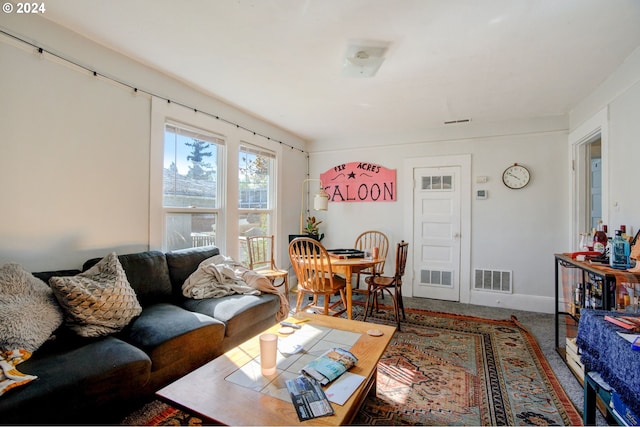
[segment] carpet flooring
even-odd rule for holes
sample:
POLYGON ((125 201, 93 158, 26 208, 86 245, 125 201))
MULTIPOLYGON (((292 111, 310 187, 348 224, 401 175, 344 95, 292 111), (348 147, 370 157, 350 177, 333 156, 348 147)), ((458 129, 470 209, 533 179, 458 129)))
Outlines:
MULTIPOLYGON (((555 351, 553 336, 553 315, 478 306, 417 298, 405 298, 405 306, 410 308, 462 314, 500 320, 509 319, 513 314, 531 332, 538 342, 539 346, 570 399, 578 410, 582 410, 582 388, 555 351)), ((200 420, 189 417, 180 411, 176 411, 163 403, 157 401, 153 401, 131 414, 121 422, 126 425, 138 425, 159 416, 163 419, 163 425, 181 425, 198 424, 200 420)), ((464 424, 485 425, 499 425, 506 419, 506 424, 548 424, 554 422, 540 418, 526 419, 525 411, 520 414, 521 418, 515 419, 503 418, 505 419, 491 418, 484 420, 479 419, 475 422, 467 420, 451 420, 447 422, 438 419, 420 421, 406 416, 404 424, 439 424, 460 425, 464 424)), ((357 421, 362 424, 402 424, 403 418, 392 418, 397 415, 388 409, 381 411, 381 406, 373 402, 362 414, 357 421)), ((607 425, 601 416, 597 425, 607 425)), ((157 425, 158 417, 150 423, 157 425)), ((558 424, 567 424, 567 418, 558 424)), ((574 420, 572 424, 579 423, 580 419, 574 420)), ((529 411, 531 416, 537 412, 529 411)))
MULTIPOLYGON (((401 332, 396 332, 393 340, 378 365, 378 392, 376 397, 367 399, 356 419, 355 424, 373 425, 580 425, 580 416, 557 381, 534 339, 515 319, 503 320, 489 320, 476 317, 411 309, 407 309, 407 321, 403 323, 401 332)), ((392 323, 388 316, 377 315, 375 322, 392 323)))
MULTIPOLYGON (((583 409, 584 390, 582 386, 569 369, 564 361, 557 352, 555 348, 554 315, 550 314, 502 308, 475 305, 423 298, 403 298, 405 306, 429 310, 470 315, 490 319, 506 319, 513 315, 527 328, 535 338, 558 380, 576 408, 582 415, 583 409)), ((608 424, 600 412, 596 410, 596 426, 607 426, 608 424)))

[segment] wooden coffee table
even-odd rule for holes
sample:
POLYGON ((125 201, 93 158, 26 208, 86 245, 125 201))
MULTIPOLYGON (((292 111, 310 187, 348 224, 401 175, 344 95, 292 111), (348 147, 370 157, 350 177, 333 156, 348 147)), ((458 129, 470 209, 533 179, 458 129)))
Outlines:
MULTIPOLYGON (((396 328, 391 326, 381 325, 327 316, 303 313, 301 317, 309 320, 300 324, 305 326, 294 334, 319 328, 332 328, 337 336, 343 331, 354 338, 355 342, 350 350, 358 359, 357 364, 348 371, 366 377, 363 382, 343 405, 332 403, 335 414, 300 422, 292 403, 286 400, 288 395, 284 381, 298 375, 291 373, 300 368, 293 365, 282 371, 278 365, 278 374, 271 378, 257 374, 257 383, 252 386, 251 375, 246 375, 246 384, 238 384, 247 368, 256 365, 259 372, 259 364, 255 359, 259 354, 259 342, 256 336, 158 391, 157 396, 169 403, 199 416, 208 421, 230 425, 342 425, 351 423, 368 394, 375 391, 378 361, 387 347, 396 328), (372 336, 366 332, 379 329, 383 336, 372 336)), ((277 332, 283 327, 278 324, 264 332, 277 333, 281 339, 289 338, 277 332)), ((294 324, 301 319, 288 318, 294 324)), ((306 358, 317 356, 307 353, 306 358)), ((305 363, 302 357, 297 363, 305 363)))

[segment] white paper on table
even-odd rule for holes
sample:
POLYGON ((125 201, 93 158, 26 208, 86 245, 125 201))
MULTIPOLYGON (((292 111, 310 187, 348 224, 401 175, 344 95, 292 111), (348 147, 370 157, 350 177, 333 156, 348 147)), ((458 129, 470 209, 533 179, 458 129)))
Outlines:
POLYGON ((364 381, 365 377, 360 375, 354 374, 349 372, 345 372, 330 385, 325 391, 325 395, 327 396, 328 400, 339 405, 343 405, 360 385, 364 381))
POLYGON ((640 334, 634 334, 617 332, 618 334, 619 335, 631 343, 633 343, 634 342, 636 338, 640 337, 640 334))

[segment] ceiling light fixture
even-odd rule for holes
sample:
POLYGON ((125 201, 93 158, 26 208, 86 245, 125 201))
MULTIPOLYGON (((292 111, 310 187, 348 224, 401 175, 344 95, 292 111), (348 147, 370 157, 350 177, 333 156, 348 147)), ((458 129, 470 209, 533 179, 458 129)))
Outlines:
POLYGON ((384 55, 387 49, 386 47, 374 46, 352 45, 348 47, 343 64, 343 76, 349 77, 366 78, 373 77, 377 72, 384 61, 384 55))

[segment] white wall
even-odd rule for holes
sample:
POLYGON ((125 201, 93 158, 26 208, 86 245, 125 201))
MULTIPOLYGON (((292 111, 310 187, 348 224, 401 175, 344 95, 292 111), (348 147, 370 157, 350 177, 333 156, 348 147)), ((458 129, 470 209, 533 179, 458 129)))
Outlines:
POLYGON ((609 111, 610 115, 609 136, 610 140, 609 155, 609 168, 610 172, 609 189, 610 195, 609 218, 610 226, 609 230, 617 230, 621 224, 627 225, 628 232, 636 233, 640 227, 640 199, 638 190, 640 163, 640 102, 640 82, 636 82, 632 87, 612 102, 609 111))
POLYGON ((608 141, 609 171, 607 192, 609 192, 608 203, 603 212, 609 223, 609 231, 617 230, 621 224, 627 225, 627 232, 635 234, 640 228, 640 199, 637 187, 637 172, 640 159, 640 122, 638 112, 640 112, 640 48, 637 48, 614 73, 610 76, 572 111, 570 117, 571 130, 581 126, 604 109, 608 110, 608 141))
POLYGON ((0 223, 0 261, 11 260, 24 264, 26 268, 60 268, 77 266, 79 253, 83 259, 97 251, 103 253, 108 249, 137 251, 145 248, 148 237, 149 112, 147 97, 134 97, 103 80, 77 73, 57 63, 40 59, 35 55, 5 44, 0 44, 0 55, 3 59, 3 77, 0 81, 0 91, 3 95, 0 105, 2 154, 0 161, 2 216, 0 223))
MULTIPOLYGON (((38 55, 35 48, 0 34, 0 62, 3 68, 0 83, 0 239, 0 264, 11 261, 19 262, 29 271, 70 268, 79 268, 86 259, 115 250, 118 254, 149 249, 151 97, 90 73, 47 54, 38 55)), ((2 29, 94 70, 145 90, 214 114, 280 141, 305 150, 305 142, 296 136, 231 107, 209 96, 66 30, 40 17, 1 14, 0 21, 2 29)), ((277 234, 282 236, 298 231, 299 185, 306 175, 306 154, 265 139, 261 142, 280 153, 279 189, 277 234)), ((241 138, 247 141, 256 139, 236 131, 230 143, 238 144, 241 138)), ((238 195, 229 193, 227 204, 232 207, 238 195)), ((284 249, 277 255, 283 262, 289 258, 284 249)), ((237 240, 237 235, 229 231, 228 238, 237 240)))
MULTIPOLYGON (((554 303, 554 253, 566 251, 567 216, 568 173, 567 166, 567 120, 559 117, 555 119, 503 124, 499 127, 501 135, 495 135, 495 125, 458 127, 452 131, 449 139, 441 128, 423 136, 425 142, 406 143, 400 139, 369 139, 370 146, 354 149, 324 149, 329 144, 313 143, 311 159, 312 178, 339 164, 354 161, 376 163, 391 169, 397 169, 398 185, 398 201, 390 203, 330 203, 329 211, 317 214, 324 220, 325 245, 329 247, 350 247, 360 232, 370 228, 380 229, 388 234, 393 245, 401 240, 409 241, 411 251, 412 237, 405 235, 406 221, 411 221, 412 212, 405 212, 405 198, 413 196, 405 191, 407 185, 401 181, 405 174, 403 167, 405 160, 422 157, 467 154, 471 155, 471 184, 473 195, 476 189, 488 190, 488 200, 471 199, 471 252, 471 272, 476 268, 513 270, 513 294, 471 291, 471 277, 461 277, 462 285, 470 297, 468 303, 545 312, 553 312, 554 303), (520 190, 509 190, 503 184, 501 178, 504 169, 515 162, 522 164, 531 169, 532 179, 528 186, 520 190), (476 176, 488 176, 487 184, 476 184, 476 176)), ((394 266, 390 257, 385 269, 390 273, 394 266)), ((404 295, 411 295, 410 284, 405 284, 404 295)))

